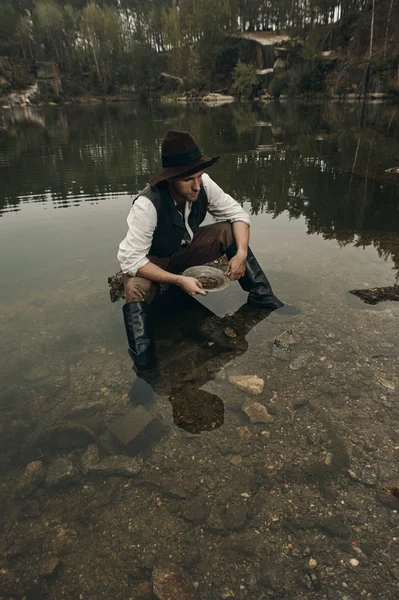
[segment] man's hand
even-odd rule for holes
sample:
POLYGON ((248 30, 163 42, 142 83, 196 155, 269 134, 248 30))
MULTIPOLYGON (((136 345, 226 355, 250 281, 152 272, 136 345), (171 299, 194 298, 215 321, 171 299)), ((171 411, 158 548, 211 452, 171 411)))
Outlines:
POLYGON ((232 281, 239 279, 244 276, 246 269, 246 264, 247 254, 243 251, 238 250, 235 256, 230 260, 227 268, 225 273, 232 281))
POLYGON ((192 296, 200 294, 204 296, 208 294, 203 288, 201 282, 197 279, 193 277, 184 276, 180 276, 177 281, 177 284, 188 294, 192 296))

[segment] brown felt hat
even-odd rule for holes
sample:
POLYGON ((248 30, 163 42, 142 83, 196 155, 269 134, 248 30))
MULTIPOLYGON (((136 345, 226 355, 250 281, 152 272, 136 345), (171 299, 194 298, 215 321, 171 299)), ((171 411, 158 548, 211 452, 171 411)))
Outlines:
POLYGON ((196 142, 189 132, 174 130, 168 130, 162 141, 161 152, 162 150, 162 169, 156 173, 149 179, 148 183, 153 186, 169 178, 194 173, 212 166, 221 157, 217 156, 212 158, 204 157, 196 142))

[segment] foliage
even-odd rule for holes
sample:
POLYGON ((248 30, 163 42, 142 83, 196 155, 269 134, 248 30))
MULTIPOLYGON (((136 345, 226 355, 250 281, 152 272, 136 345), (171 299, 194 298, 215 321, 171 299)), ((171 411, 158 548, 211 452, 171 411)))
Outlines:
POLYGON ((260 88, 261 82, 259 77, 256 72, 254 65, 249 64, 239 61, 236 65, 233 72, 233 82, 231 88, 233 95, 245 98, 251 98, 255 97, 260 88))
POLYGON ((325 69, 315 58, 320 51, 336 46, 339 53, 341 46, 349 47, 350 54, 359 64, 364 60, 397 62, 399 55, 399 3, 394 0, 379 0, 372 12, 370 0, 217 0, 103 0, 99 3, 92 0, 0 0, 0 54, 12 59, 14 65, 20 64, 32 69, 35 61, 55 61, 65 77, 88 76, 96 92, 109 93, 124 85, 134 85, 140 94, 154 94, 159 86, 156 54, 167 54, 170 71, 184 80, 186 89, 217 88, 231 85, 238 96, 253 95, 257 86, 249 71, 234 70, 238 62, 249 63, 254 60, 243 39, 239 44, 235 35, 240 30, 288 30, 298 33, 304 41, 301 60, 296 67, 296 73, 276 80, 271 84, 276 93, 283 90, 300 90, 304 93, 324 89, 325 69), (338 16, 342 19, 340 26, 334 24, 338 16))

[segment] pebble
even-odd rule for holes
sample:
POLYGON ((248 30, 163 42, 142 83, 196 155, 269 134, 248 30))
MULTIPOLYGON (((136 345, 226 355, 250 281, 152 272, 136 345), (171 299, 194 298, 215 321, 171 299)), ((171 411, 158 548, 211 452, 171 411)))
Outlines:
POLYGON ((229 381, 232 385, 241 390, 249 393, 253 395, 261 394, 264 388, 264 380, 260 378, 256 375, 250 375, 246 376, 230 376, 229 381))
POLYGON ((358 560, 353 558, 349 560, 351 567, 356 567, 360 564, 358 560))
POLYGON ((316 568, 318 563, 317 562, 315 559, 311 558, 310 557, 310 561, 309 559, 308 565, 310 569, 314 569, 316 568))
POLYGON ((233 455, 230 459, 230 463, 234 465, 235 466, 240 466, 242 463, 242 456, 240 455, 233 455))
POLYGON ((232 338, 236 338, 237 336, 235 332, 232 328, 228 327, 224 329, 224 334, 228 337, 232 338))

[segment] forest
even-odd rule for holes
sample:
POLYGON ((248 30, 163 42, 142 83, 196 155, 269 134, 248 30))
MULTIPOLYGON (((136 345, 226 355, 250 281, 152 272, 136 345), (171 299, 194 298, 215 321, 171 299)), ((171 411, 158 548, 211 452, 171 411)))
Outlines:
POLYGON ((254 96, 259 88, 252 47, 239 37, 244 32, 288 32, 293 40, 289 45, 287 67, 291 67, 291 75, 284 73, 275 79, 271 88, 274 97, 283 92, 324 92, 332 70, 335 74, 334 85, 344 80, 347 87, 378 72, 378 86, 395 90, 394 78, 398 79, 399 35, 399 0, 218 0, 111 0, 100 2, 81 0, 0 0, 0 95, 25 87, 35 80, 38 62, 51 61, 56 64, 62 77, 63 93, 69 96, 84 94, 113 94, 129 89, 144 97, 155 97, 169 91, 160 77, 165 72, 176 76, 185 90, 210 90, 224 87, 240 95, 254 96), (324 51, 335 52, 333 60, 321 61, 320 54, 324 51))

